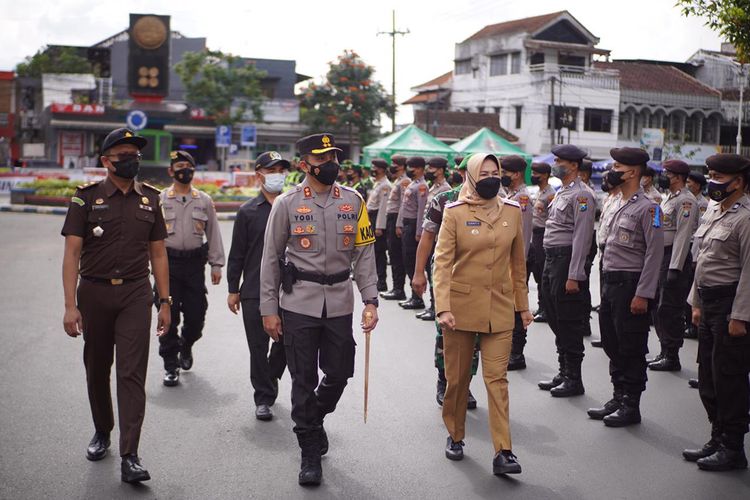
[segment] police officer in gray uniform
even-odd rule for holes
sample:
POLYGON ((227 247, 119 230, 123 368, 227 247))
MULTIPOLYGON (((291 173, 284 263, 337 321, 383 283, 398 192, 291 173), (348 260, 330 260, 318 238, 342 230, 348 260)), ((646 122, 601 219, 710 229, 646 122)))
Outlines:
POLYGON ((388 198, 392 187, 387 177, 386 173, 388 166, 387 162, 379 157, 371 161, 374 171, 374 183, 368 194, 367 203, 367 209, 370 220, 375 230, 375 235, 376 239, 375 246, 376 266, 378 278, 377 289, 384 292, 388 290, 386 281, 387 273, 387 237, 386 233, 387 225, 387 208, 388 198))
POLYGON ((219 285, 221 278, 221 269, 225 263, 225 254, 213 201, 209 195, 193 187, 192 181, 195 170, 195 159, 186 151, 172 151, 171 162, 168 172, 175 181, 172 186, 162 191, 160 196, 168 234, 166 241, 170 272, 170 290, 172 294, 171 316, 172 320, 168 333, 159 338, 159 353, 164 361, 165 375, 163 381, 164 386, 176 386, 179 382, 179 369, 190 370, 193 364, 192 346, 201 337, 208 305, 205 281, 205 266, 207 261, 211 267, 211 280, 213 285, 219 285), (182 332, 178 335, 181 312, 183 317, 182 332))
MULTIPOLYGON (((528 256, 531 244, 533 224, 533 214, 531 198, 524 181, 527 164, 525 159, 517 155, 512 155, 501 158, 501 184, 505 188, 506 198, 516 202, 520 205, 522 225, 525 248, 525 255, 528 256)), ((526 368, 525 358, 523 353, 526 342, 526 330, 520 317, 520 313, 516 312, 513 332, 512 347, 507 370, 518 370, 526 368)))
POLYGON ((355 342, 352 331, 353 293, 349 277, 352 270, 364 304, 361 327, 367 333, 377 325, 377 279, 374 254, 374 236, 364 201, 356 191, 336 183, 339 165, 334 137, 330 134, 316 134, 297 140, 301 167, 307 175, 304 182, 275 199, 268 221, 261 268, 260 310, 265 331, 276 341, 283 339, 292 383, 292 419, 301 450, 302 462, 298 482, 302 485, 318 485, 322 480, 321 457, 328 449, 328 439, 322 424, 325 416, 334 411, 348 380, 354 373, 355 342), (318 368, 325 376, 318 386, 318 368))
POLYGON ((748 432, 750 391, 748 377, 750 370, 750 336, 747 331, 750 318, 750 196, 746 195, 750 173, 750 159, 732 154, 719 154, 709 157, 706 161, 711 179, 708 185, 709 196, 717 203, 710 205, 695 236, 700 245, 695 278, 688 300, 693 308, 693 323, 699 325, 698 357, 699 369, 699 393, 712 428, 710 440, 700 449, 683 451, 683 457, 690 461, 697 461, 698 468, 711 471, 721 471, 747 468, 747 461, 744 451, 744 435, 748 432))
POLYGON ((555 397, 566 397, 583 394, 584 388, 581 378, 581 366, 584 354, 584 322, 590 313, 590 307, 586 300, 587 295, 588 277, 586 273, 586 259, 589 254, 594 230, 596 204, 589 189, 583 185, 578 175, 578 169, 587 153, 574 145, 558 145, 551 150, 555 157, 554 175, 562 180, 563 186, 556 194, 551 205, 544 236, 545 262, 543 274, 543 306, 554 334, 558 354, 559 372, 552 380, 539 382, 540 389, 547 390, 555 397))
MULTIPOLYGON (((407 175, 412 181, 404 191, 401 206, 396 224, 397 235, 401 238, 405 271, 411 280, 414 274, 418 242, 422 232, 422 221, 428 195, 429 187, 424 179, 426 163, 424 157, 414 156, 407 159, 407 175)), ((424 309, 425 305, 421 297, 417 296, 413 291, 410 299, 399 303, 401 307, 408 310, 417 309, 424 309)))
POLYGON ((411 182, 405 173, 406 163, 406 157, 399 155, 392 155, 389 170, 392 181, 392 186, 386 206, 386 230, 388 246, 388 251, 391 267, 393 283, 393 288, 389 291, 379 294, 386 300, 406 300, 406 296, 404 291, 406 272, 404 267, 402 241, 402 236, 398 234, 396 226, 401 206, 403 192, 411 182))
POLYGON ((697 225, 699 212, 697 200, 685 185, 690 170, 688 164, 680 160, 668 160, 662 163, 664 171, 659 178, 659 185, 667 192, 661 204, 663 219, 664 243, 664 258, 661 265, 658 303, 655 324, 661 347, 661 353, 649 363, 649 369, 656 371, 679 371, 681 367, 678 353, 682 346, 685 328, 684 319, 684 308, 691 284, 690 279, 690 241, 697 225))
POLYGON ((547 323, 546 314, 543 309, 541 295, 543 290, 542 283, 542 273, 545 259, 543 243, 545 227, 549 211, 549 206, 554 198, 555 190, 549 183, 551 168, 549 164, 541 162, 531 164, 531 184, 538 186, 539 190, 533 201, 532 234, 531 248, 527 258, 527 272, 533 276, 537 284, 538 294, 538 307, 534 314, 534 322, 547 323))
POLYGON ((588 414, 592 419, 601 420, 609 427, 621 427, 641 422, 639 409, 640 397, 646 386, 646 358, 649 328, 649 305, 657 295, 658 271, 664 250, 664 241, 659 207, 647 197, 639 185, 649 157, 646 152, 638 148, 615 148, 609 153, 616 162, 607 175, 608 184, 621 187, 622 199, 610 222, 602 261, 602 291, 599 321, 603 347, 610 360, 610 375, 613 386, 613 397, 601 408, 589 409, 588 414))
MULTIPOLYGON (((700 220, 706 212, 709 204, 709 199, 702 193, 707 184, 706 178, 704 174, 699 172, 691 172, 685 185, 696 198, 698 205, 698 220, 696 224, 696 230, 700 224, 700 220)), ((692 308, 686 302, 685 307, 685 320, 686 326, 684 338, 698 339, 698 327, 692 324, 692 308)), ((691 251, 688 282, 692 284, 694 278, 695 268, 697 261, 697 249, 694 245, 694 238, 691 238, 691 251)), ((697 379, 689 379, 696 381, 690 386, 697 389, 697 379)))

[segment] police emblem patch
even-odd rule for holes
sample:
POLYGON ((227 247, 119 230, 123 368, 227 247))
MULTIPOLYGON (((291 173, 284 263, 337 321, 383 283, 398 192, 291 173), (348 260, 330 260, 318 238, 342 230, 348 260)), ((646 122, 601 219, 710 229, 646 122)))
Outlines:
POLYGON ((297 213, 303 214, 307 214, 311 212, 313 210, 308 207, 303 205, 303 206, 298 207, 296 210, 297 213))
POLYGON ((352 205, 346 204, 342 205, 341 204, 338 208, 340 212, 343 212, 348 213, 353 211, 353 209, 352 205))
POLYGON ((619 241, 625 243, 629 242, 630 238, 630 234, 626 232, 622 231, 620 231, 618 237, 619 241))
POLYGON ((301 226, 296 226, 293 231, 294 234, 303 234, 305 231, 305 229, 301 226))
POLYGON ((527 195, 524 195, 520 196, 518 201, 521 206, 522 211, 526 211, 527 207, 529 204, 529 198, 527 195))
POLYGON ((315 233, 315 226, 313 225, 307 225, 305 229, 305 232, 310 234, 315 233))
POLYGON ((579 204, 579 209, 581 212, 585 212, 588 208, 588 198, 586 197, 578 197, 577 200, 578 206, 579 204))
POLYGON ((101 198, 99 198, 95 200, 95 204, 100 205, 104 203, 104 200, 101 198))
POLYGON ((351 237, 349 236, 344 236, 343 241, 344 246, 348 246, 351 242, 351 237))
POLYGON ((352 233, 352 235, 355 231, 354 230, 354 226, 352 225, 344 225, 343 229, 344 233, 352 233))
POLYGON ((428 189, 426 184, 420 184, 418 189, 420 194, 423 195, 427 193, 428 189))
POLYGON ((144 196, 143 198, 142 196, 142 200, 141 200, 144 205, 148 205, 149 204, 149 200, 148 198, 144 196))
POLYGON ((300 239, 300 246, 304 249, 308 249, 310 248, 312 243, 311 242, 309 238, 305 237, 304 237, 300 239))

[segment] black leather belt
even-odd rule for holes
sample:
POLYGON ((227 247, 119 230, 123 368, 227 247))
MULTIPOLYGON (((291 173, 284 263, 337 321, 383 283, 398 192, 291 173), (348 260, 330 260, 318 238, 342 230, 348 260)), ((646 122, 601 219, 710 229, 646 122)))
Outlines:
POLYGON ((561 256, 572 255, 572 246, 563 246, 559 247, 544 247, 546 257, 550 257, 561 256))
POLYGON ((81 276, 81 279, 88 281, 92 283, 113 285, 115 286, 133 282, 142 281, 146 277, 140 278, 131 279, 113 278, 110 279, 81 276))
POLYGON ((294 270, 293 275, 296 280, 307 281, 318 283, 324 285, 331 285, 346 281, 350 278, 350 271, 348 270, 329 275, 325 275, 305 272, 306 271, 294 270))
POLYGON ((533 228, 533 234, 542 234, 544 233, 546 228, 544 227, 536 227, 538 228, 533 228))
POLYGON ((416 224, 417 219, 415 218, 403 218, 403 221, 404 225, 408 223, 411 224, 416 224))
POLYGON ((197 248, 188 250, 180 250, 167 247, 167 251, 168 257, 177 258, 190 258, 203 257, 207 256, 208 246, 206 242, 203 245, 197 248))
POLYGON ((698 291, 699 295, 702 300, 714 300, 724 298, 734 297, 736 294, 738 283, 733 283, 735 284, 709 287, 698 287, 698 291))
POLYGON ((609 283, 636 282, 640 280, 641 273, 637 272, 619 271, 603 271, 602 278, 605 283, 609 283))

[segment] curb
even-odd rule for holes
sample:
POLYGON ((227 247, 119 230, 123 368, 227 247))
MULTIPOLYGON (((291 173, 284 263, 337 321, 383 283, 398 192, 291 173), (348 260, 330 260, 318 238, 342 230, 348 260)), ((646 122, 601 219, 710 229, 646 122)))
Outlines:
MULTIPOLYGON (((63 207, 38 206, 34 205, 2 204, 0 204, 0 212, 15 213, 45 214, 52 215, 67 215, 67 208, 63 207)), ((222 213, 220 212, 216 214, 219 221, 233 221, 237 218, 235 213, 222 213)))

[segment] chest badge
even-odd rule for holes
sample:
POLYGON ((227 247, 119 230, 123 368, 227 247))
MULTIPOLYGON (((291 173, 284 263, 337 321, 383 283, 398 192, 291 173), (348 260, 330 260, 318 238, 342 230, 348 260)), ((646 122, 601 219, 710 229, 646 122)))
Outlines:
POLYGON ((314 233, 315 233, 315 226, 313 225, 307 225, 305 229, 306 232, 311 234, 314 233))
POLYGON ((310 248, 312 244, 310 239, 306 237, 304 237, 300 239, 300 246, 304 249, 308 249, 310 248))
POLYGON ((353 211, 353 209, 352 205, 346 204, 344 204, 339 206, 339 210, 340 212, 349 213, 353 211))
POLYGON ((343 241, 344 246, 348 246, 349 245, 351 241, 351 237, 347 235, 348 236, 344 236, 343 241))
POLYGON ((303 205, 303 206, 298 207, 296 210, 297 213, 304 214, 308 214, 313 210, 308 207, 303 205))
POLYGON ((477 235, 480 234, 480 230, 475 228, 471 230, 471 234, 473 235, 477 235))
POLYGON ((149 199, 145 196, 143 196, 142 199, 142 203, 145 205, 149 205, 149 199))
POLYGON ((294 234, 303 234, 305 231, 305 229, 301 226, 296 226, 293 231, 294 234))
POLYGON ((98 205, 100 205, 104 203, 104 200, 101 198, 99 198, 95 200, 95 204, 98 205))
POLYGON ((98 226, 97 226, 93 228, 92 232, 95 237, 97 237, 97 238, 102 236, 104 231, 102 227, 98 226))
POLYGON ((344 225, 343 229, 344 233, 354 233, 354 226, 352 225, 344 225))
POLYGON ((507 221, 503 221, 502 226, 504 227, 508 227, 508 223, 507 221))

